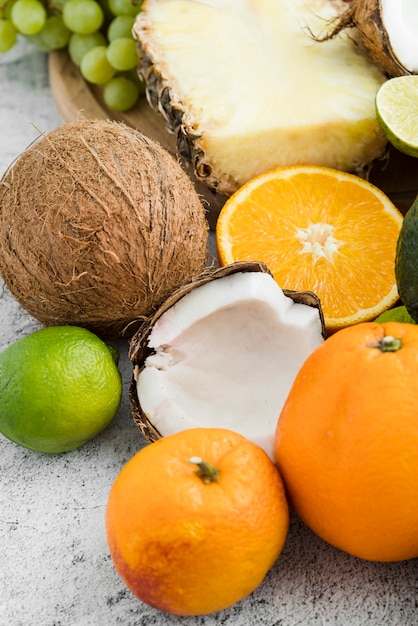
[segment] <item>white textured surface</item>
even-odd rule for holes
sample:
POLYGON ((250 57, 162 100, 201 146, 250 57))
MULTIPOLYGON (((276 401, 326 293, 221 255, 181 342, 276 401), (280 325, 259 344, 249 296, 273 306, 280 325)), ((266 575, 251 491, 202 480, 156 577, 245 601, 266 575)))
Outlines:
MULTIPOLYGON (((78 450, 60 455, 42 455, 19 447, 0 436, 0 626, 165 626, 179 624, 190 626, 360 626, 416 626, 418 622, 418 560, 394 564, 379 564, 360 561, 332 548, 316 537, 295 518, 283 553, 261 586, 249 597, 229 609, 215 615, 196 618, 177 618, 151 609, 132 596, 114 571, 107 548, 104 531, 104 514, 109 489, 121 467, 144 443, 130 417, 126 390, 130 376, 126 345, 123 341, 118 346, 122 353, 121 368, 125 383, 124 400, 117 416, 109 428, 93 441, 78 450)), ((32 125, 46 132, 61 123, 50 95, 46 57, 30 48, 29 54, 14 62, 0 57, 0 169, 2 173, 11 162, 38 134, 32 125)), ((3 288, 0 292, 0 349, 38 327, 3 288)))

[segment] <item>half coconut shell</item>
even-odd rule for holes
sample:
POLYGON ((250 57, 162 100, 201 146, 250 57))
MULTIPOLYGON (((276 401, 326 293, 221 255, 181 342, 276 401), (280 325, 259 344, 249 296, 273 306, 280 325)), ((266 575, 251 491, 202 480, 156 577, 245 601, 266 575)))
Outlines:
MULTIPOLYGON (((133 366, 133 371, 129 391, 129 398, 131 406, 131 416, 141 433, 148 442, 153 442, 163 436, 150 420, 143 410, 137 391, 137 382, 139 375, 145 366, 145 360, 155 352, 148 344, 150 334, 158 320, 172 307, 190 292, 208 283, 236 273, 251 272, 257 272, 266 273, 272 276, 270 271, 262 262, 237 262, 220 268, 210 269, 188 284, 181 287, 174 292, 154 314, 144 321, 132 338, 130 342, 129 357, 133 366)), ((323 314, 319 297, 309 291, 302 291, 282 290, 285 296, 290 297, 295 303, 307 305, 317 309, 320 321, 322 338, 326 339, 326 333, 323 314)))

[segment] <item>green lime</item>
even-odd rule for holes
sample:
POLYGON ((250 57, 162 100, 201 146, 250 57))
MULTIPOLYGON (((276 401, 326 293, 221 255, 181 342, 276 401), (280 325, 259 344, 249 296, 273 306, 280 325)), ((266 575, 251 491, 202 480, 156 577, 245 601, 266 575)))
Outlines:
POLYGON ((375 321, 379 323, 393 322, 410 323, 415 324, 413 319, 408 312, 405 306, 401 305, 390 309, 386 311, 377 317, 375 321))
POLYGON ((121 376, 117 365, 118 353, 93 333, 83 328, 72 326, 55 326, 36 331, 14 342, 0 354, 0 432, 9 439, 25 447, 42 452, 55 453, 71 450, 84 444, 104 429, 114 417, 120 405, 122 390, 121 376))
POLYGON ((382 130, 390 143, 400 151, 410 156, 418 157, 418 75, 407 75, 389 79, 382 84, 376 95, 376 115, 382 130))

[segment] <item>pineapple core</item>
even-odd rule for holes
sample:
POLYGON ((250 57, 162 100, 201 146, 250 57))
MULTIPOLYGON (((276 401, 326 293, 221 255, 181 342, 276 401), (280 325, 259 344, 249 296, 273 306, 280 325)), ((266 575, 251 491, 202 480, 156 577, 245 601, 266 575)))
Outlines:
POLYGON ((147 0, 136 22, 134 32, 149 66, 150 61, 162 82, 161 87, 168 87, 172 106, 183 111, 183 130, 191 136, 194 147, 202 157, 207 184, 229 194, 256 175, 276 166, 303 163, 329 166, 348 171, 359 171, 383 151, 386 142, 375 117, 374 98, 384 77, 361 52, 352 39, 354 32, 346 33, 327 41, 315 40, 324 36, 332 20, 346 3, 329 0, 147 0))

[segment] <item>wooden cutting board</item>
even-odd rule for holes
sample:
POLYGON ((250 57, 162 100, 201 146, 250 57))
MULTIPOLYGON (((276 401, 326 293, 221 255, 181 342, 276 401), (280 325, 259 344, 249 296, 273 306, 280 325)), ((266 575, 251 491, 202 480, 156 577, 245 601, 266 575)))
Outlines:
MULTIPOLYGON (((190 177, 208 210, 208 218, 211 229, 215 228, 217 216, 226 199, 225 197, 213 192, 205 185, 195 178, 191 166, 180 157, 177 151, 175 135, 168 133, 162 116, 152 110, 144 98, 130 111, 126 113, 115 112, 107 108, 102 99, 100 89, 87 83, 81 76, 79 70, 71 61, 66 51, 56 51, 49 54, 49 79, 53 97, 58 111, 64 122, 72 122, 81 119, 100 118, 121 121, 137 129, 158 142, 180 161, 190 177)), ((375 163, 370 171, 369 180, 386 193, 404 215, 418 194, 418 159, 405 156, 390 146, 386 159, 375 163)))

